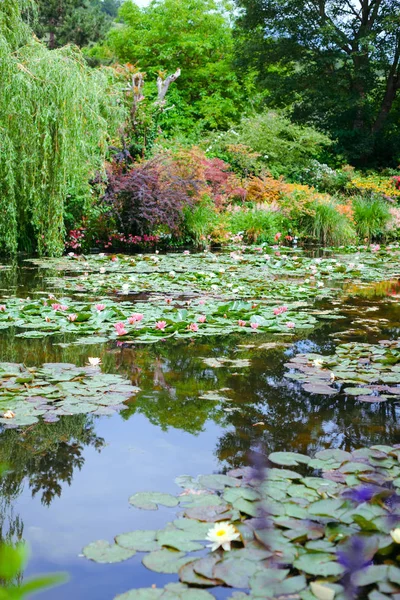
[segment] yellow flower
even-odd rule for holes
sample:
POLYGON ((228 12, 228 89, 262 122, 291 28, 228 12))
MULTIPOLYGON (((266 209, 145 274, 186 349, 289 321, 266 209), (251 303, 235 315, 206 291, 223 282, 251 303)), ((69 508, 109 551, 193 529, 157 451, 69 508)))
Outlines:
POLYGON ((400 528, 396 528, 396 529, 390 531, 390 534, 392 538, 395 543, 400 544, 400 528))
POLYGON ((215 523, 214 527, 209 530, 206 537, 207 540, 213 543, 207 546, 212 548, 211 549, 213 552, 221 546, 222 546, 223 550, 228 551, 231 549, 231 542, 239 538, 240 534, 236 530, 233 525, 228 522, 215 523))
POLYGON ((88 357, 88 366, 95 367, 99 366, 101 363, 101 359, 97 357, 88 357))

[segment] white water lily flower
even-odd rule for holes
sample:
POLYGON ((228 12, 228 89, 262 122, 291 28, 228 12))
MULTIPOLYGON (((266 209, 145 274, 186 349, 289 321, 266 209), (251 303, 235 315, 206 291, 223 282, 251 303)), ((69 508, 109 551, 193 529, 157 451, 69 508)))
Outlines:
POLYGON ((15 417, 15 413, 13 411, 10 410, 6 411, 3 415, 3 417, 7 419, 11 419, 15 417))
POLYGON ((392 538, 395 543, 400 544, 400 528, 396 528, 396 529, 390 531, 390 534, 392 538))
POLYGON ((88 365, 94 367, 99 366, 101 363, 101 359, 97 357, 88 357, 88 365))
POLYGON ((122 285, 122 291, 124 292, 128 292, 130 289, 130 284, 126 283, 122 285))
POLYGON ((324 361, 320 359, 317 359, 313 361, 313 363, 314 367, 321 368, 323 364, 324 361))
POLYGON ((330 380, 333 381, 334 381, 336 377, 334 373, 332 371, 330 374, 330 380))
POLYGON ((211 551, 214 551, 221 547, 226 551, 231 551, 231 542, 238 539, 240 535, 234 527, 228 522, 219 522, 214 525, 208 532, 206 538, 207 540, 213 542, 207 546, 211 547, 211 551))

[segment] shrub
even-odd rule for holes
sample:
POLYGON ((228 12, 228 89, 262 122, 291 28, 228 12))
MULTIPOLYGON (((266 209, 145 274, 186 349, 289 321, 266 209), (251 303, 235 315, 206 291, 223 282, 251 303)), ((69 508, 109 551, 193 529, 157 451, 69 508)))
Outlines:
POLYGON ((166 228, 169 232, 176 233, 183 218, 183 209, 194 204, 194 198, 197 192, 197 181, 182 178, 177 174, 172 162, 166 156, 158 156, 147 162, 136 164, 128 168, 121 164, 114 163, 108 170, 108 183, 104 197, 104 201, 110 208, 110 213, 115 216, 117 222, 118 230, 125 235, 140 235, 152 233, 159 227, 166 228))
POLYGON ((240 144, 247 146, 253 152, 258 153, 262 162, 274 176, 284 175, 292 177, 297 177, 305 167, 309 166, 312 160, 317 160, 322 157, 325 148, 332 143, 329 138, 312 127, 300 126, 293 123, 281 113, 269 111, 264 113, 244 118, 237 127, 215 138, 208 150, 216 156, 223 156, 229 146, 240 144))
POLYGON ((336 246, 348 244, 355 240, 356 234, 353 225, 346 215, 341 212, 336 203, 332 201, 324 202, 315 201, 314 206, 314 214, 307 216, 304 220, 305 228, 306 232, 312 235, 317 241, 325 246, 330 245, 336 246))
POLYGON ((244 242, 255 243, 273 243, 275 235, 282 225, 282 217, 280 213, 276 211, 261 208, 253 209, 245 209, 241 209, 233 210, 229 216, 229 226, 232 234, 237 235, 243 235, 244 242))
POLYGON ((392 217, 389 205, 383 200, 373 195, 371 198, 356 197, 353 201, 354 218, 357 232, 360 237, 364 240, 369 241, 373 238, 383 235, 388 224, 392 217))

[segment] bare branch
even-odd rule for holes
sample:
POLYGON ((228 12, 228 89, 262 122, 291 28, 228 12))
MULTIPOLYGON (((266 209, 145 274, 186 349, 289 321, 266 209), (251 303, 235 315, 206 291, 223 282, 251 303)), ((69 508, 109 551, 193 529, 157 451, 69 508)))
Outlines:
POLYGON ((161 74, 157 79, 158 96, 157 103, 162 104, 168 91, 170 85, 177 80, 181 73, 181 69, 179 67, 174 74, 170 75, 165 79, 161 78, 161 74))

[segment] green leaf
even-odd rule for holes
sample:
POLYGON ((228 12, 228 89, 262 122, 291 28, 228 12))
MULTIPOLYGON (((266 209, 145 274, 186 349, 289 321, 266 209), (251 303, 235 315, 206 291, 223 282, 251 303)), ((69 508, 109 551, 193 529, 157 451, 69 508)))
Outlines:
POLYGON ((100 540, 87 545, 83 550, 83 554, 90 560, 100 563, 114 563, 121 562, 130 558, 136 554, 135 549, 122 548, 119 544, 111 545, 106 540, 100 540))
POLYGON ((152 492, 140 492, 135 494, 129 498, 129 503, 134 506, 141 509, 148 510, 157 510, 159 504, 160 505, 170 507, 174 507, 178 505, 178 501, 176 497, 166 493, 152 492))
POLYGON ((137 530, 135 531, 119 535, 115 538, 117 544, 124 548, 135 550, 141 552, 148 552, 160 549, 160 543, 156 539, 158 531, 154 530, 137 530))
POLYGON ((144 557, 142 561, 147 568, 158 573, 177 573, 181 567, 187 563, 192 561, 194 557, 187 557, 184 552, 181 552, 164 548, 158 551, 154 551, 144 557))

